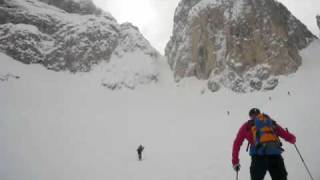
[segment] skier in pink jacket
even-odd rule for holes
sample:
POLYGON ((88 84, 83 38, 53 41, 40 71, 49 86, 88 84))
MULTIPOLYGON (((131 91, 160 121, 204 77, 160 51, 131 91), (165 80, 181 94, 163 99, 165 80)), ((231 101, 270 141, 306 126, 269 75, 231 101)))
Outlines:
POLYGON ((239 152, 245 138, 248 142, 248 146, 247 150, 250 149, 250 153, 249 153, 252 158, 250 170, 251 180, 263 180, 265 175, 268 170, 273 180, 287 180, 287 173, 281 153, 283 152, 282 145, 279 138, 280 137, 294 145, 296 141, 296 137, 292 134, 285 130, 278 124, 267 115, 260 113, 260 109, 254 108, 249 111, 250 120, 243 124, 238 133, 234 141, 232 155, 232 161, 233 167, 235 171, 240 171, 239 152), (260 122, 259 118, 265 120, 260 122))

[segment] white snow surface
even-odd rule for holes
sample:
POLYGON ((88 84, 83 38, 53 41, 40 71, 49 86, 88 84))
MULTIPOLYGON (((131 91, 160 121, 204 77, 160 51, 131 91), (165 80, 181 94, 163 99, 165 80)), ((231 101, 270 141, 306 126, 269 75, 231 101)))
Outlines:
MULTIPOLYGON (((274 91, 237 94, 227 89, 212 93, 206 88, 206 82, 192 79, 184 79, 179 84, 175 84, 168 66, 164 61, 158 61, 159 82, 139 87, 134 90, 126 89, 111 91, 101 85, 101 81, 106 75, 104 65, 98 66, 93 72, 76 74, 49 71, 40 65, 25 65, 0 53, 0 78, 9 74, 20 78, 8 78, 0 83, 0 180, 151 180, 224 180, 236 179, 231 164, 231 156, 232 144, 239 127, 247 120, 248 109, 256 106, 270 115, 281 125, 290 129, 297 137, 297 144, 315 179, 320 179, 320 159, 318 155, 320 151, 320 145, 317 140, 320 136, 319 94, 320 90, 319 78, 320 72, 320 41, 315 41, 310 47, 301 52, 303 64, 296 74, 280 78, 280 84, 274 91), (138 161, 136 151, 139 144, 145 145, 143 161, 138 161)), ((309 178, 293 146, 284 142, 285 151, 284 156, 290 180, 303 180, 309 178)), ((249 179, 250 159, 243 144, 240 158, 242 167, 239 179, 249 179)), ((139 55, 131 57, 136 60, 139 55)), ((109 78, 114 77, 111 72, 109 78)), ((265 180, 270 180, 269 175, 265 180)))
POLYGON ((105 86, 111 89, 120 89, 125 88, 134 89, 138 86, 157 82, 159 77, 159 64, 161 60, 159 58, 155 58, 148 56, 142 51, 134 51, 134 52, 122 54, 122 58, 115 54, 111 59, 113 59, 108 63, 104 63, 97 68, 94 73, 100 75, 98 74, 103 74, 102 83, 105 86))

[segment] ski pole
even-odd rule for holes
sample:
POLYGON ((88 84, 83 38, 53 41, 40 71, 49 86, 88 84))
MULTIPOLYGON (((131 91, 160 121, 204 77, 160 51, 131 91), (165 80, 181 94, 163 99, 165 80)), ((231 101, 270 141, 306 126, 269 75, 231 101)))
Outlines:
MULTIPOLYGON (((311 180, 315 180, 314 179, 309 169, 302 156, 302 155, 299 150, 296 144, 294 144, 294 146, 296 150, 299 155, 301 160, 302 160, 303 164, 309 175, 311 179, 311 180)), ((288 129, 289 128, 286 128, 287 132, 289 132, 288 129)))
POLYGON ((309 175, 311 179, 311 180, 315 180, 314 179, 311 173, 304 160, 296 144, 294 144, 294 146, 300 157, 309 175))
POLYGON ((239 171, 236 171, 236 180, 238 180, 239 171))

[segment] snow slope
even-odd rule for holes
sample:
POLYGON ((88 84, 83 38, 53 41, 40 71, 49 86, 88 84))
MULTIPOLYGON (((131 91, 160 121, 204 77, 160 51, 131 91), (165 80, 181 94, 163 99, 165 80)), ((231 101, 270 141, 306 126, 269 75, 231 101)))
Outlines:
MULTIPOLYGON (((320 85, 318 78, 320 74, 320 64, 319 57, 320 42, 316 41, 307 49, 301 52, 303 64, 297 73, 280 79, 281 83, 274 91, 245 94, 237 94, 226 89, 212 94, 206 87, 206 83, 193 79, 186 79, 175 85, 170 71, 164 60, 158 63, 160 77, 157 83, 137 87, 134 91, 126 88, 119 91, 112 91, 102 86, 102 79, 108 76, 105 66, 101 65, 89 73, 72 74, 65 72, 52 72, 39 65, 25 65, 11 59, 4 54, 0 55, 0 180, 147 180, 227 180, 236 178, 231 166, 231 149, 233 140, 240 125, 247 120, 247 113, 250 107, 259 107, 297 135, 297 143, 316 179, 320 179, 320 159, 318 155, 320 146, 316 139, 320 137, 319 100, 320 85), (136 148, 141 143, 145 145, 144 162, 137 161, 136 148)), ((308 178, 294 147, 286 143, 284 156, 290 180, 303 180, 308 178)), ((243 147, 240 159, 242 166, 239 179, 248 179, 250 160, 243 147)))

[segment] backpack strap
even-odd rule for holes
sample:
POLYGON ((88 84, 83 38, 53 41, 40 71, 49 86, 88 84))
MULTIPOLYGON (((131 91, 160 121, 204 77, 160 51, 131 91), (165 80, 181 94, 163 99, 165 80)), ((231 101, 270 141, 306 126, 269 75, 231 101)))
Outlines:
MULTIPOLYGON (((271 118, 269 118, 271 117, 265 114, 262 115, 264 115, 266 119, 271 120, 271 129, 272 133, 276 136, 275 139, 276 137, 276 141, 279 145, 279 148, 283 151, 284 151, 282 147, 282 143, 280 139, 277 134, 277 126, 278 126, 276 121, 271 118)), ((250 119, 252 120, 248 120, 246 124, 247 124, 246 128, 247 132, 252 133, 252 129, 255 125, 255 119, 250 119)), ((248 143, 246 151, 248 152, 250 147, 251 146, 249 142, 248 143)), ((254 141, 256 141, 255 138, 254 141)), ((269 124, 270 126, 270 121, 269 124)))
POLYGON ((272 121, 272 125, 271 129, 273 132, 273 133, 276 137, 278 144, 279 142, 279 144, 281 148, 283 144, 282 143, 278 135, 277 136, 277 131, 276 126, 277 128, 277 122, 275 120, 271 119, 272 121))
MULTIPOLYGON (((265 118, 269 120, 271 120, 271 127, 272 133, 276 135, 276 129, 277 123, 266 114, 260 114, 265 118)), ((248 120, 247 123, 247 131, 251 133, 252 131, 252 129, 255 125, 255 119, 250 119, 252 120, 248 120)), ((278 136, 276 137, 277 139, 277 141, 281 142, 278 136)), ((257 132, 258 134, 258 131, 257 132)), ((256 135, 257 137, 257 134, 256 135)))

